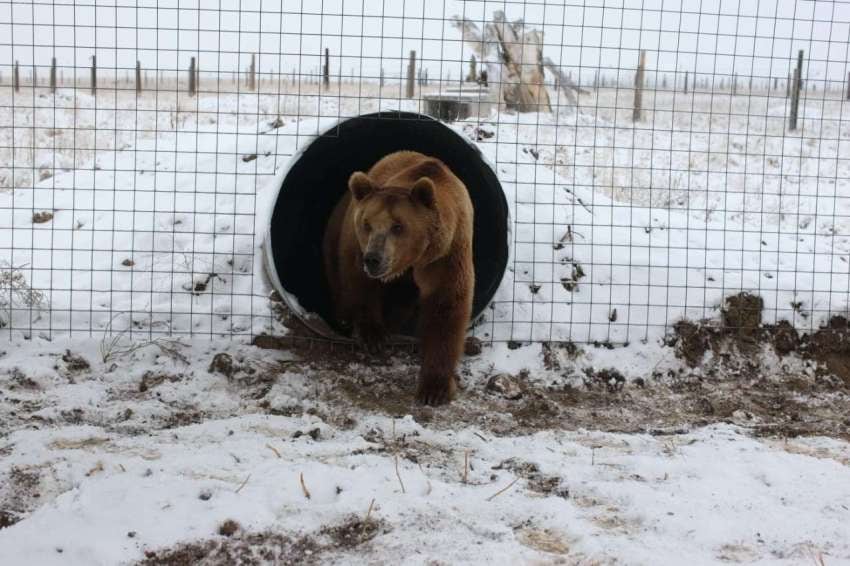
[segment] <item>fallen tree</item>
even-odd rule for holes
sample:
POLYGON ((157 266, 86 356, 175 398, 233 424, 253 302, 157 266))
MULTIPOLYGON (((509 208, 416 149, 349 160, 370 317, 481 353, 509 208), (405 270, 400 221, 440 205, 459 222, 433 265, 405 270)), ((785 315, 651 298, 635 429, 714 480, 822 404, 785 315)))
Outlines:
POLYGON ((483 30, 474 22, 457 16, 453 18, 453 25, 460 30, 465 40, 485 67, 490 84, 497 86, 499 99, 506 107, 520 112, 551 111, 551 102, 545 83, 544 67, 548 69, 554 77, 559 88, 564 92, 569 104, 576 105, 577 93, 585 93, 549 59, 542 56, 543 33, 533 29, 527 29, 522 19, 507 22, 504 11, 494 11, 493 21, 485 24, 483 30))

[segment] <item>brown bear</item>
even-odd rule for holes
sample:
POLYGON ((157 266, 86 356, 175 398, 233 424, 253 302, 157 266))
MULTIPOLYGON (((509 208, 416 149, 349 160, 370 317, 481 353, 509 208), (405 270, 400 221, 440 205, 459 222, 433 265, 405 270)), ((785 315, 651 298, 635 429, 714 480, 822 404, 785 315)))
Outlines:
POLYGON ((367 173, 355 172, 349 177, 349 189, 334 209, 325 231, 324 242, 325 267, 337 322, 342 327, 351 329, 356 337, 371 350, 388 335, 398 331, 415 316, 418 320, 422 359, 416 395, 418 401, 432 406, 451 401, 457 386, 455 368, 463 350, 466 329, 470 321, 474 288, 473 240, 473 209, 466 187, 441 160, 412 151, 399 151, 383 157, 367 173))

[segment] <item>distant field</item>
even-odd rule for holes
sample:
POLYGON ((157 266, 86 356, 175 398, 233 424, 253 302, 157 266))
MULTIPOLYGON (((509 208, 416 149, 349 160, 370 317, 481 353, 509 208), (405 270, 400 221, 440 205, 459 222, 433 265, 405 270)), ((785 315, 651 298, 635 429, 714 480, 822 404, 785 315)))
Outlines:
MULTIPOLYGON (((605 88, 581 96, 578 109, 567 107, 553 91, 554 113, 518 114, 504 111, 454 124, 460 134, 475 140, 497 170, 512 209, 514 258, 490 314, 477 331, 483 338, 629 342, 661 335, 678 319, 713 317, 724 296, 750 289, 765 298, 765 321, 787 319, 806 330, 848 307, 850 126, 844 116, 846 102, 835 94, 807 93, 802 100, 800 128, 786 133, 788 99, 780 92, 645 92, 643 121, 631 121, 632 90, 605 88)), ((86 88, 0 90, 0 260, 24 272, 26 281, 46 296, 39 308, 11 300, 12 325, 42 332, 103 330, 117 314, 128 331, 251 335, 273 324, 258 252, 273 192, 272 179, 296 150, 340 118, 386 109, 423 110, 420 98, 400 98, 398 85, 352 84, 262 83, 257 93, 229 82, 201 81, 199 95, 191 97, 172 82, 137 96, 131 85, 99 89, 95 99, 86 88), (53 214, 47 222, 34 221, 43 212, 53 214)))

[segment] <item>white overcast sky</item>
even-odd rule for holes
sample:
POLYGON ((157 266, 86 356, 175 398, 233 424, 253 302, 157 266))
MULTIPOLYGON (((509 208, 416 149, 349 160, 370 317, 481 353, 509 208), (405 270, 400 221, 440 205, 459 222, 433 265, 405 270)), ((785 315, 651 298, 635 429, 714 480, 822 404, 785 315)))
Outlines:
POLYGON ((247 67, 251 52, 259 53, 259 71, 312 72, 320 67, 319 51, 328 46, 332 55, 332 71, 376 77, 383 67, 388 75, 402 75, 409 50, 415 49, 431 77, 459 76, 471 51, 449 21, 456 13, 481 24, 496 10, 505 10, 509 19, 520 18, 544 32, 545 54, 569 70, 591 76, 599 66, 610 77, 622 68, 623 77, 631 77, 640 47, 648 51, 648 68, 666 72, 674 71, 784 77, 799 48, 806 52, 806 77, 840 80, 847 76, 850 33, 850 3, 846 0, 529 0, 525 2, 465 0, 139 0, 34 0, 25 2, 2 0, 0 4, 0 71, 6 73, 16 59, 23 65, 47 65, 54 55, 62 67, 86 67, 94 53, 102 69, 130 69, 139 58, 144 68, 185 69, 191 56, 198 56, 201 72, 226 71, 247 67))

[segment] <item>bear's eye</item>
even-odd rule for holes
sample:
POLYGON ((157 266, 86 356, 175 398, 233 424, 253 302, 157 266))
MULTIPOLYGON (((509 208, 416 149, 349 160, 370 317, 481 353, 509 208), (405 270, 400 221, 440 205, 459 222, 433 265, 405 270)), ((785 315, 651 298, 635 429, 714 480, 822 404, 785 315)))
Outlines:
POLYGON ((395 235, 400 235, 403 231, 403 226, 399 223, 394 223, 391 228, 391 232, 395 235))

